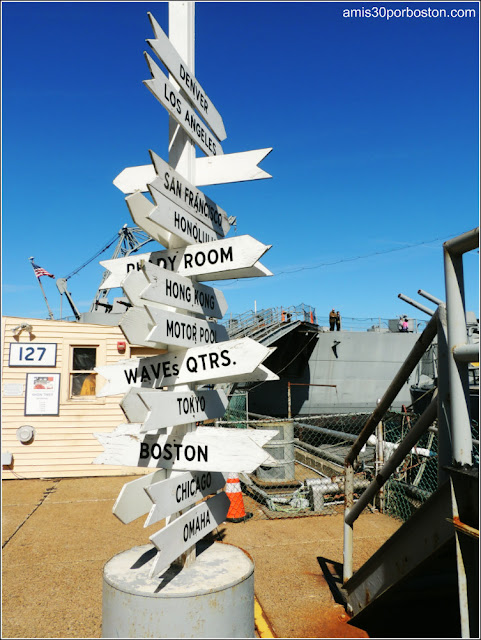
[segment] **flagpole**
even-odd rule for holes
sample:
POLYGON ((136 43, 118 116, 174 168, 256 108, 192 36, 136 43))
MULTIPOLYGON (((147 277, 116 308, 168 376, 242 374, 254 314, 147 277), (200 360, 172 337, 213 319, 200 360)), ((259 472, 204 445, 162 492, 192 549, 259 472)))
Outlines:
MULTIPOLYGON (((47 298, 42 285, 39 277, 36 276, 38 283, 40 287, 48 309, 50 319, 54 320, 54 316, 52 312, 48 303, 47 298)), ((30 257, 29 259, 32 265, 32 268, 34 268, 32 263, 34 259, 34 257, 30 257)), ((35 268, 34 271, 35 273, 35 268)))

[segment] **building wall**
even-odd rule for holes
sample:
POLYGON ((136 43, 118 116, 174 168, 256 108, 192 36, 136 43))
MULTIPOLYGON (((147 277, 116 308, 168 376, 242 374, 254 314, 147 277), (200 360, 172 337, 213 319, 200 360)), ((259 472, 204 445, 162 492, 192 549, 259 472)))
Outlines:
MULTIPOLYGON (((70 390, 71 354, 73 346, 95 346, 97 350, 97 366, 114 363, 122 359, 137 355, 148 355, 161 352, 137 347, 130 347, 119 327, 17 317, 2 317, 2 453, 9 452, 13 455, 13 463, 7 467, 3 466, 2 475, 3 479, 102 476, 142 474, 148 470, 135 467, 92 465, 93 460, 104 450, 93 434, 111 431, 126 420, 119 404, 123 395, 100 398, 93 396, 71 398, 70 390), (45 374, 60 373, 59 415, 25 415, 26 376, 30 373, 45 374), (41 343, 55 343, 57 347, 56 365, 52 367, 24 366, 17 367, 9 366, 10 344, 16 342, 30 345, 41 343), (35 431, 34 439, 29 444, 22 444, 17 437, 17 430, 24 425, 31 425, 35 431), (12 331, 24 322, 32 326, 32 330, 12 331), (117 341, 126 341, 126 351, 118 352, 117 341), (21 395, 10 396, 12 385, 17 385, 21 395)), ((97 390, 101 388, 106 381, 97 374, 97 390)))

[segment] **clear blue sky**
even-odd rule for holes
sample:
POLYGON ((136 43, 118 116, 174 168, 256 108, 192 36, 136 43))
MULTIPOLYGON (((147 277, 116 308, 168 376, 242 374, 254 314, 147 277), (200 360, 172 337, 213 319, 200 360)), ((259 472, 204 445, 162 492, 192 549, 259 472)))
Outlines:
MULTIPOLYGON (((273 179, 205 187, 203 191, 238 220, 237 234, 248 234, 273 247, 261 260, 275 275, 271 278, 218 282, 234 315, 249 309, 304 303, 316 306, 321 322, 333 306, 346 318, 392 318, 404 313, 427 318, 396 297, 401 292, 429 306, 416 292, 420 288, 444 299, 442 242, 479 225, 479 4, 454 2, 407 3, 283 2, 197 2, 196 7, 196 76, 222 115, 227 132, 224 153, 274 147, 261 165, 273 179), (345 18, 345 8, 388 8, 475 9, 475 18, 345 18)), ((168 114, 141 82, 150 77, 143 55, 153 35, 147 15, 150 10, 167 33, 168 4, 161 2, 2 2, 3 71, 3 315, 46 317, 47 310, 28 257, 58 277, 65 277, 107 243, 125 223, 133 224, 122 194, 111 182, 125 167, 149 163, 149 147, 168 161, 168 114)), ((88 310, 104 271, 97 260, 67 281, 79 310, 88 310)), ((464 257, 467 308, 478 311, 479 252, 464 257)), ((56 318, 60 299, 53 279, 41 279, 56 318)), ((112 248, 100 258, 110 259, 112 248)))

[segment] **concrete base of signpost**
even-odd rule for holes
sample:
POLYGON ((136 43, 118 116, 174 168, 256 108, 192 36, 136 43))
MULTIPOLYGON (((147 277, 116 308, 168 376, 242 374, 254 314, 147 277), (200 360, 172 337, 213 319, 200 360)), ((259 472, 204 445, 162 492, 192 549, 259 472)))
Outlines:
POLYGON ((102 637, 147 638, 255 638, 254 611, 254 563, 245 551, 232 545, 216 542, 210 544, 202 541, 197 544, 197 559, 191 567, 183 568, 173 565, 156 578, 150 578, 149 574, 157 551, 153 545, 138 546, 115 556, 104 566, 102 616, 102 637))

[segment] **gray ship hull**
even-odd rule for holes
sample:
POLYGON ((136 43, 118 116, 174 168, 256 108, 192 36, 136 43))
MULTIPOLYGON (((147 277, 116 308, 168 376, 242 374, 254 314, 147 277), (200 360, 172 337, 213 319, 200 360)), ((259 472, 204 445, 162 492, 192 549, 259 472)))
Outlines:
MULTIPOLYGON (((272 344, 278 348, 263 364, 278 374, 281 380, 252 386, 249 392, 249 410, 263 415, 288 416, 288 382, 291 382, 291 416, 333 413, 369 413, 375 408, 377 399, 381 398, 420 335, 415 333, 378 332, 374 331, 360 332, 341 331, 327 332, 313 330, 312 325, 301 324, 296 330, 272 344)), ((393 404, 393 410, 411 404, 410 389, 411 380, 401 390, 393 404)))

